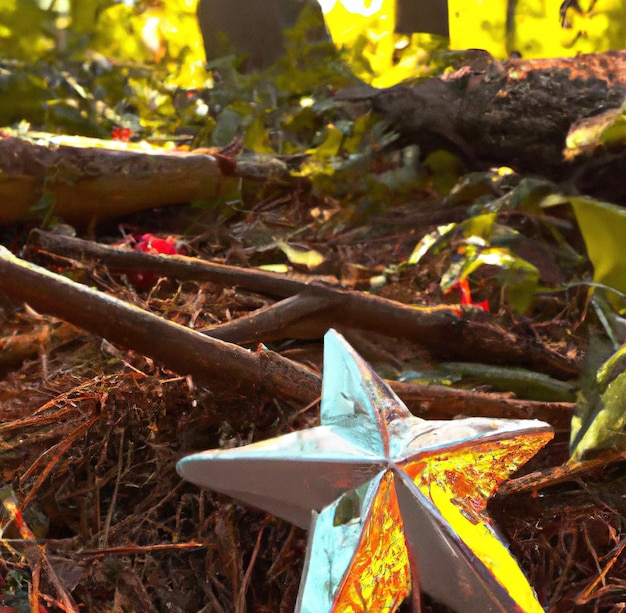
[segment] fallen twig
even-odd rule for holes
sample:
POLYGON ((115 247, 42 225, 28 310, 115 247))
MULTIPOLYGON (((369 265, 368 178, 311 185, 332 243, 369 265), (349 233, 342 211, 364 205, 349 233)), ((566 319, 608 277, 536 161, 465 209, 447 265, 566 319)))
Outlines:
POLYGON ((202 382, 210 382, 214 387, 220 382, 232 392, 236 391, 247 395, 262 392, 288 400, 311 402, 320 395, 320 377, 310 370, 269 350, 251 352, 236 345, 211 338, 201 333, 161 318, 120 300, 74 282, 16 257, 4 247, 0 247, 0 289, 13 298, 26 302, 38 310, 61 318, 113 342, 152 357, 179 373, 192 375, 202 382))
POLYGON ((440 385, 426 385, 394 381, 389 384, 415 415, 426 418, 453 418, 461 415, 470 416, 499 417, 523 419, 539 419, 549 422, 556 431, 569 431, 574 404, 566 402, 552 402, 532 401, 507 397, 502 394, 478 392, 447 387, 440 385))
MULTIPOLYGON (((299 364, 270 351, 251 352, 236 345, 215 339, 147 312, 139 308, 79 284, 15 257, 8 250, 0 248, 0 289, 13 297, 27 302, 37 309, 62 318, 93 333, 154 358, 179 373, 189 374, 214 386, 225 381, 231 392, 235 389, 243 394, 265 393, 304 405, 314 403, 321 393, 321 380, 318 375, 299 364)), ((497 394, 482 394, 438 386, 391 382, 392 387, 416 414, 431 417, 446 417, 461 414, 526 418, 535 417, 547 420, 557 429, 565 430, 571 416, 571 404, 565 403, 537 402, 507 398, 497 394)))
POLYGON ((194 551, 207 548, 207 544, 198 542, 182 542, 180 543, 161 543, 150 545, 133 545, 113 547, 103 547, 95 549, 85 549, 75 552, 81 556, 90 556, 99 557, 107 555, 117 555, 121 556, 138 555, 144 555, 157 552, 175 551, 176 552, 188 550, 194 551))
POLYGON ((217 264, 183 256, 165 257, 146 253, 125 251, 79 239, 59 236, 35 230, 30 237, 29 248, 66 255, 89 255, 97 258, 112 268, 144 271, 181 280, 206 280, 223 285, 234 285, 273 296, 290 298, 229 323, 206 330, 207 335, 236 343, 260 341, 265 342, 286 338, 319 338, 331 327, 361 328, 420 343, 436 358, 478 361, 487 363, 525 366, 561 379, 574 379, 579 372, 575 362, 535 342, 495 326, 488 322, 479 321, 466 312, 461 317, 459 307, 440 306, 430 307, 407 305, 376 296, 315 283, 308 283, 273 273, 217 264))
POLYGON ((161 256, 140 251, 126 250, 81 239, 59 235, 33 228, 29 235, 27 255, 42 251, 77 258, 87 257, 97 259, 112 269, 128 272, 140 271, 181 280, 209 281, 225 286, 239 286, 271 296, 288 297, 300 292, 307 284, 281 274, 214 263, 196 258, 181 256, 161 256))
POLYGON ((579 483, 597 478, 599 474, 605 473, 608 465, 626 460, 626 452, 614 450, 604 454, 600 457, 582 462, 569 462, 559 466, 551 467, 541 471, 528 474, 508 481, 501 486, 498 491, 498 496, 506 496, 544 489, 571 481, 579 483))

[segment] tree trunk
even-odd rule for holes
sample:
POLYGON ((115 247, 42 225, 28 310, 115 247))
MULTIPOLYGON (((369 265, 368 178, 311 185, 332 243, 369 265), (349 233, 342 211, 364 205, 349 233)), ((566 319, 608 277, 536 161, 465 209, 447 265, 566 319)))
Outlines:
POLYGON ((206 55, 209 61, 232 52, 246 55, 245 68, 249 70, 261 69, 270 65, 284 52, 284 29, 293 27, 303 7, 309 5, 320 13, 320 23, 324 22, 317 2, 308 0, 200 0, 197 9, 198 21, 202 32, 206 55))

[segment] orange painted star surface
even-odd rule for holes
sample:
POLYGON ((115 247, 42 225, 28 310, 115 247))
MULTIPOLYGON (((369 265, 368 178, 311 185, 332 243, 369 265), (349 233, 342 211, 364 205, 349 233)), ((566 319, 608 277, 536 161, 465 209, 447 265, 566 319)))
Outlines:
POLYGON ((464 544, 476 559, 476 564, 483 564, 487 572, 486 576, 501 586, 511 599, 513 610, 534 613, 543 611, 519 566, 495 531, 486 512, 487 500, 502 482, 551 438, 551 433, 534 433, 518 438, 471 445, 462 445, 457 449, 451 449, 423 460, 408 461, 399 467, 411 478, 421 494, 432 503, 459 542, 464 544))
POLYGON ((177 469, 186 479, 277 515, 310 530, 301 586, 296 606, 298 613, 392 613, 410 596, 418 610, 421 590, 459 613, 538 613, 543 611, 529 583, 486 512, 487 502, 498 486, 552 438, 551 426, 536 420, 469 418, 450 421, 423 420, 413 416, 395 394, 337 332, 331 330, 326 334, 320 426, 234 449, 205 451, 181 459, 177 469))
POLYGON ((394 476, 392 471, 386 471, 377 487, 369 511, 363 521, 363 527, 356 550, 333 603, 334 610, 349 613, 363 613, 375 611, 394 611, 411 592, 411 575, 402 519, 399 510, 393 482, 394 476))

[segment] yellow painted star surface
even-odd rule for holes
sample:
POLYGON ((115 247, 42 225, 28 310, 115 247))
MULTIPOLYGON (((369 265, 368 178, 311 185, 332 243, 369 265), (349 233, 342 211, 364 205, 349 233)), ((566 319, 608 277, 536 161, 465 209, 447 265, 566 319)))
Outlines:
POLYGON ((310 530, 305 567, 296 610, 309 613, 393 612, 409 596, 418 604, 421 589, 460 613, 537 613, 543 611, 521 569, 498 534, 486 512, 487 501, 499 484, 552 438, 551 426, 541 421, 473 418, 450 421, 425 421, 412 415, 398 397, 333 329, 326 334, 320 426, 240 448, 202 452, 183 458, 177 466, 182 477, 274 514, 310 530))

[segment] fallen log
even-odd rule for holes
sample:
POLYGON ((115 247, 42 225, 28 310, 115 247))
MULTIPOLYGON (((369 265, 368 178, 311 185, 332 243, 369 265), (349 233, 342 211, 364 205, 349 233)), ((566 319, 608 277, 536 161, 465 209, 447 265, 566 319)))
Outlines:
POLYGON ((411 85, 400 85, 382 90, 352 90, 338 94, 337 101, 370 101, 373 109, 388 121, 390 127, 401 136, 392 146, 419 144, 423 156, 436 149, 445 148, 458 153, 469 168, 506 165, 520 172, 537 173, 554 180, 571 181, 587 193, 615 201, 626 202, 626 189, 621 178, 626 170, 626 144, 621 142, 608 149, 601 144, 578 151, 567 151, 567 137, 585 119, 622 108, 626 99, 626 50, 568 58, 533 60, 513 59, 500 63, 485 52, 473 50, 466 53, 463 66, 450 75, 423 80, 411 85))
POLYGON ((156 147, 128 145, 111 141, 75 137, 58 141, 48 135, 34 140, 14 137, 0 138, 0 224, 7 225, 21 219, 30 212, 39 219, 51 213, 69 223, 84 226, 100 220, 113 218, 151 208, 227 197, 237 189, 238 180, 223 171, 224 161, 219 156, 189 152, 170 152, 156 147))

